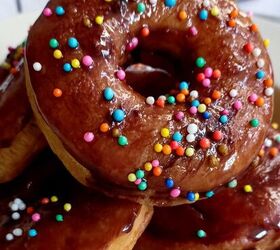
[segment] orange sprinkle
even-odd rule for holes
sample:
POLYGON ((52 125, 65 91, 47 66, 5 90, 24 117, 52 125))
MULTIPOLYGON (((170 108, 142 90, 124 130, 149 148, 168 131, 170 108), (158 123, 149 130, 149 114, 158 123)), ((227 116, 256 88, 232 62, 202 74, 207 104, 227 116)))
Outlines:
POLYGON ((204 103, 207 105, 210 105, 212 101, 210 97, 208 97, 204 99, 204 103))
POLYGON ((170 155, 172 151, 171 147, 170 146, 166 144, 167 145, 164 145, 162 150, 163 154, 168 155, 170 155))
POLYGON ((221 92, 217 90, 214 90, 212 94, 212 98, 215 100, 219 99, 221 96, 221 92))
POLYGON ((270 78, 269 78, 264 81, 264 85, 267 87, 272 87, 273 85, 273 80, 270 78))
POLYGON ((189 94, 189 90, 187 89, 182 89, 181 92, 183 94, 186 96, 190 95, 189 94))
POLYGON ((272 158, 273 157, 277 156, 279 152, 278 148, 274 147, 272 147, 271 149, 270 147, 269 154, 272 158))
POLYGON ((259 157, 263 157, 265 153, 264 149, 261 149, 258 154, 259 157))
POLYGON ((176 150, 176 154, 179 156, 183 156, 185 151, 185 149, 183 147, 179 146, 176 150))
POLYGON ((183 93, 179 93, 178 95, 177 93, 176 100, 181 103, 185 102, 185 95, 183 93))
POLYGON ((213 75, 212 75, 214 79, 217 79, 221 77, 221 71, 219 69, 215 69, 213 72, 213 75))
POLYGON ((56 97, 61 97, 62 95, 62 90, 58 88, 55 88, 53 91, 53 95, 56 97))
POLYGON ((156 105, 163 108, 165 105, 165 101, 162 99, 157 99, 156 101, 156 105))
POLYGON ((162 168, 160 167, 154 167, 153 170, 153 175, 156 176, 160 176, 162 172, 162 168))
POLYGON ((178 18, 182 21, 186 19, 187 17, 187 13, 185 12, 187 11, 181 10, 178 15, 178 18))
POLYGON ((145 37, 149 36, 150 32, 150 31, 148 27, 143 27, 141 30, 141 36, 145 37))
POLYGON ((258 26, 256 24, 252 24, 250 28, 251 31, 253 32, 257 32, 258 30, 258 26))
POLYGON ((239 14, 239 11, 236 9, 234 9, 230 14, 231 19, 232 18, 236 18, 239 14))
POLYGON ((100 131, 104 133, 108 132, 109 130, 109 124, 107 123, 102 123, 100 126, 100 131))
POLYGON ((237 26, 236 25, 236 21, 232 19, 228 21, 228 26, 233 27, 237 26))
POLYGON ((255 103, 256 105, 256 106, 260 107, 264 105, 264 98, 260 97, 259 96, 255 103))

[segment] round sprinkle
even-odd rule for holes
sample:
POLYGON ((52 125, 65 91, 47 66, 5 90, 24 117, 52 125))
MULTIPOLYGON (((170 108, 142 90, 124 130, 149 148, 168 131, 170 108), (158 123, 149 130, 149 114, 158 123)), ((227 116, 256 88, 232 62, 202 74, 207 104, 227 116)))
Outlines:
POLYGON ((149 1, 151 5, 155 5, 157 2, 157 0, 149 0, 149 1))
POLYGON ((134 183, 135 185, 139 185, 142 181, 142 179, 137 179, 134 183))
POLYGON ((20 228, 15 228, 12 233, 14 234, 12 235, 19 237, 23 235, 23 230, 20 228))
POLYGON ((58 197, 57 196, 53 196, 49 199, 52 200, 50 201, 54 203, 58 201, 58 197))
POLYGON ((104 17, 102 16, 96 16, 95 19, 96 24, 101 25, 102 25, 104 21, 104 17))
POLYGON ((110 128, 108 123, 102 123, 99 128, 102 133, 104 133, 108 132, 110 128))
POLYGON ((197 113, 197 108, 194 106, 192 106, 189 110, 192 115, 193 113, 193 115, 197 113))
POLYGON ((71 60, 71 66, 76 69, 79 68, 80 68, 80 61, 78 59, 75 59, 71 60))
POLYGON ((258 98, 255 103, 256 106, 260 107, 264 105, 264 101, 265 102, 263 97, 258 97, 258 98))
POLYGON ((124 120, 125 116, 125 112, 121 109, 116 109, 115 111, 114 109, 112 116, 114 120, 114 121, 118 122, 122 122, 124 120))
POLYGON ((168 128, 162 128, 161 131, 161 136, 165 138, 169 137, 170 133, 168 128))
POLYGON ((210 191, 206 192, 205 196, 208 198, 210 198, 214 196, 214 192, 213 191, 210 191))
POLYGON ((55 88, 53 91, 53 95, 58 98, 59 97, 63 96, 62 95, 62 90, 58 88, 55 88))
POLYGON ((54 49, 53 55, 55 59, 61 59, 63 56, 62 52, 61 51, 61 50, 56 49, 55 51, 54 49))
POLYGON ((163 154, 168 155, 170 155, 172 151, 171 147, 170 146, 166 144, 167 145, 164 145, 162 150, 163 154))
POLYGON ((35 62, 33 65, 33 67, 34 71, 38 72, 42 70, 42 66, 39 62, 35 62))
POLYGON ((31 228, 28 232, 29 237, 36 237, 38 233, 36 229, 31 228))
POLYGON ((19 220, 21 216, 20 215, 18 212, 14 212, 13 214, 12 212, 11 218, 14 220, 19 220))
POLYGON ((186 137, 187 142, 191 143, 195 141, 196 138, 194 134, 188 134, 186 137))
POLYGON ((82 62, 84 66, 88 67, 92 66, 93 62, 93 60, 91 56, 87 55, 86 55, 82 58, 82 62))
POLYGON ((278 154, 279 153, 279 149, 276 147, 271 147, 269 151, 269 155, 272 157, 276 157, 278 154))
POLYGON ((158 143, 157 142, 154 146, 154 151, 158 153, 160 153, 161 152, 163 148, 162 144, 158 143))
POLYGON ((213 71, 214 70, 210 67, 207 67, 204 72, 205 77, 209 77, 208 78, 212 77, 213 71))
POLYGON ((214 131, 213 135, 213 139, 216 141, 220 141, 223 137, 223 135, 221 131, 217 130, 215 131, 214 131))
POLYGON ((261 54, 261 49, 260 48, 256 48, 253 50, 253 54, 255 57, 259 57, 261 54))
POLYGON ((238 91, 235 89, 231 89, 230 94, 229 92, 230 97, 234 98, 235 97, 238 95, 238 91))
POLYGON ((56 217, 55 217, 57 222, 63 222, 64 219, 62 214, 57 214, 56 217))
POLYGON ((34 213, 31 218, 32 218, 32 219, 34 222, 38 222, 41 218, 40 214, 38 213, 34 213))
POLYGON ((167 98, 167 102, 170 104, 175 104, 176 100, 174 96, 170 96, 167 98))
POLYGON ((230 188, 234 188, 237 187, 238 182, 237 181, 235 178, 234 180, 233 180, 228 183, 228 187, 230 188))
POLYGON ((141 2, 137 4, 137 12, 140 13, 140 14, 145 12, 146 7, 144 3, 142 2, 141 2))
POLYGON ((87 132, 83 135, 85 136, 83 137, 86 142, 92 142, 94 139, 94 134, 91 132, 87 132))
POLYGON ((205 104, 199 104, 198 109, 199 114, 200 113, 204 113, 205 112, 207 108, 205 104))
POLYGON ((198 33, 198 31, 196 27, 195 26, 191 26, 193 27, 190 27, 189 31, 192 36, 196 36, 198 33))
POLYGON ((186 156, 190 157, 194 155, 194 148, 190 147, 188 147, 185 152, 186 156))
POLYGON ((181 10, 178 14, 178 16, 179 20, 183 21, 187 19, 187 14, 185 10, 181 10))
POLYGON ((268 97, 273 95, 274 93, 274 89, 270 87, 268 88, 266 88, 264 92, 265 95, 268 96, 268 97))
POLYGON ((72 205, 69 203, 65 203, 63 207, 66 212, 68 212, 72 209, 72 205))
POLYGON ((117 78, 122 81, 123 80, 125 79, 126 75, 125 71, 123 70, 118 70, 116 74, 117 78))
POLYGON ((268 39, 264 39, 264 45, 267 49, 268 48, 270 44, 270 40, 268 39))
POLYGON ((153 170, 153 175, 158 177, 159 176, 161 175, 162 171, 162 167, 154 167, 153 170))
POLYGON ((248 54, 252 53, 254 49, 254 48, 253 44, 249 42, 250 43, 245 44, 244 49, 248 54))
POLYGON ((248 97, 249 102, 254 103, 255 103, 258 98, 258 96, 254 93, 252 94, 248 97))
POLYGON ((51 16, 52 14, 52 10, 49 8, 45 8, 43 11, 43 15, 47 17, 51 16))
POLYGON ((52 38, 51 40, 50 38, 49 45, 50 47, 54 49, 55 49, 59 46, 59 42, 54 38, 52 38))
POLYGON ((192 123, 188 125, 187 130, 189 134, 194 134, 198 132, 198 126, 196 124, 192 123))
POLYGON ((219 69, 215 69, 213 72, 213 78, 215 79, 219 79, 221 76, 221 71, 219 69))
POLYGON ((14 240, 14 237, 12 233, 7 233, 9 234, 6 234, 5 238, 7 241, 11 241, 14 240))
POLYGON ((219 145, 217 149, 218 149, 218 151, 220 154, 225 156, 228 155, 228 146, 226 144, 223 144, 219 145))
POLYGON ((266 138, 264 142, 264 146, 269 147, 271 147, 273 142, 272 141, 271 139, 267 138, 266 138))
POLYGON ((79 45, 79 44, 78 40, 74 37, 70 37, 68 40, 68 45, 69 47, 74 49, 78 47, 79 45))
POLYGON ((198 91, 194 90, 190 92, 190 97, 194 98, 194 99, 198 98, 199 94, 198 95, 198 91))
POLYGON ((256 78, 260 80, 264 78, 265 76, 265 72, 262 70, 258 71, 256 74, 256 78))
POLYGON ((208 11, 205 9, 204 9, 199 12, 199 16, 200 20, 204 21, 208 19, 208 11))
POLYGON ((178 122, 179 121, 183 120, 184 116, 184 113, 181 111, 180 111, 175 114, 175 118, 178 122))
POLYGON ((201 229, 197 231, 197 237, 200 238, 205 238, 207 236, 205 231, 201 229))
POLYGON ((165 0, 165 5, 166 7, 170 7, 170 8, 175 6, 176 4, 176 0, 165 0))
POLYGON ((152 161, 152 166, 155 167, 159 166, 160 162, 159 164, 159 160, 156 159, 152 161))
POLYGON ((166 179, 165 180, 165 186, 170 189, 171 188, 173 188, 174 184, 174 182, 172 178, 168 178, 166 179))
POLYGON ((134 173, 130 173, 128 176, 128 181, 131 182, 135 182, 137 179, 136 175, 134 173))
POLYGON ((118 128, 113 128, 112 132, 112 136, 115 137, 119 137, 120 136, 120 132, 118 128))
POLYGON ((138 186, 138 189, 141 191, 145 191, 147 188, 147 182, 146 181, 142 181, 138 186))
POLYGON ((151 163, 149 162, 148 162, 144 164, 144 169, 149 172, 150 171, 151 171, 153 167, 151 163))
POLYGON ((55 13, 59 16, 61 16, 65 14, 65 11, 63 7, 61 6, 57 6, 55 9, 55 13))
POLYGON ((16 203, 12 203, 11 207, 10 205, 11 211, 18 211, 18 204, 16 203))
POLYGON ((214 6, 211 10, 211 15, 216 17, 217 16, 220 14, 220 9, 216 6, 214 6))
POLYGON ((265 66, 265 62, 264 59, 259 59, 257 62, 258 69, 259 68, 263 68, 265 66))
POLYGON ((146 98, 146 102, 148 105, 152 105, 156 102, 155 101, 154 97, 150 96, 146 98))
POLYGON ((204 0, 203 3, 204 8, 205 7, 209 7, 210 5, 210 1, 208 0, 204 0))
POLYGON ((253 127, 258 127, 259 125, 259 120, 255 118, 250 121, 250 125, 253 127))
POLYGON ((202 116, 204 119, 210 119, 211 117, 211 113, 206 111, 206 112, 203 113, 202 116))
POLYGON ((71 72, 72 71, 72 67, 70 63, 65 63, 63 66, 63 70, 67 73, 71 72))
POLYGON ((128 145, 128 141, 127 137, 126 137, 122 135, 121 136, 120 135, 118 139, 118 143, 120 146, 124 146, 128 145))
POLYGON ((111 89, 113 88, 108 87, 106 88, 105 88, 103 92, 103 97, 104 95, 105 100, 110 101, 114 98, 114 94, 115 95, 113 90, 111 89))
POLYGON ((180 142, 182 140, 183 136, 180 132, 179 133, 178 131, 174 133, 172 137, 173 140, 177 142, 180 142))
POLYGON ((191 102, 191 106, 193 106, 198 107, 200 104, 199 100, 194 100, 191 102))
POLYGON ((196 66, 200 68, 203 68, 206 64, 206 62, 204 58, 202 57, 198 57, 196 60, 196 66))
POLYGON ((249 193, 253 192, 253 189, 251 185, 245 185, 244 187, 244 191, 247 193, 249 193))
POLYGON ((233 105, 234 109, 239 110, 242 108, 242 104, 241 101, 237 100, 238 101, 235 101, 233 105))
POLYGON ((145 37, 149 36, 150 32, 149 28, 147 27, 143 27, 141 30, 140 35, 141 33, 141 36, 145 37))
POLYGON ((173 198, 177 198, 180 194, 181 192, 179 188, 173 188, 170 192, 170 196, 173 198))
POLYGON ((222 115, 219 119, 219 120, 222 124, 226 124, 228 121, 228 116, 226 115, 222 115))
POLYGON ((200 147, 203 149, 208 149, 210 146, 210 140, 209 139, 204 137, 205 138, 202 138, 199 142, 200 147))
POLYGON ((264 81, 264 85, 267 87, 272 87, 273 85, 273 80, 270 78, 269 78, 264 81))
POLYGON ((195 200, 195 193, 193 192, 188 192, 186 195, 186 199, 190 202, 196 201, 195 200))

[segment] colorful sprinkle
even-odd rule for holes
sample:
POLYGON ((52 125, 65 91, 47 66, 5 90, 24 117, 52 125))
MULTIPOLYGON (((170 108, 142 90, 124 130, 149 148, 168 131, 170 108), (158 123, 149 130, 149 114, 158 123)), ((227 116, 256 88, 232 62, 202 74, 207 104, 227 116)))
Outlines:
POLYGON ((55 49, 59 46, 59 42, 54 38, 52 38, 51 40, 50 38, 49 45, 50 47, 54 49, 55 49))
POLYGON ((77 48, 79 45, 79 44, 78 40, 74 37, 70 37, 68 40, 68 46, 73 49, 77 48))
POLYGON ((173 199, 174 198, 180 197, 179 196, 181 192, 179 188, 174 188, 170 191, 170 195, 173 199))
POLYGON ((200 20, 204 21, 208 19, 208 11, 205 9, 204 9, 199 12, 199 16, 200 20))
POLYGON ((208 198, 209 198, 213 197, 215 193, 213 191, 210 191, 206 192, 205 196, 208 198))
POLYGON ((36 237, 38 233, 36 229, 31 229, 27 231, 29 232, 28 233, 29 237, 36 237))
POLYGON ((61 51, 61 50, 56 49, 53 53, 53 55, 55 59, 61 59, 63 56, 62 52, 61 51))
POLYGON ((205 238, 207 235, 205 231, 201 229, 197 231, 197 237, 200 238, 205 238))
POLYGON ((228 183, 228 187, 230 188, 234 188, 237 187, 238 182, 237 181, 235 178, 234 180, 233 180, 228 183))
POLYGON ((163 148, 162 144, 158 143, 157 142, 154 146, 154 151, 158 153, 160 153, 161 152, 163 148))
POLYGON ((87 132, 83 135, 85 136, 83 137, 86 142, 92 142, 94 139, 94 134, 91 132, 87 132))
POLYGON ((45 8, 43 11, 43 15, 47 17, 51 16, 52 14, 52 10, 49 8, 45 8))
POLYGON ((256 78, 260 80, 264 78, 265 76, 265 72, 262 70, 258 71, 256 74, 256 78))
POLYGON ((111 90, 113 89, 108 87, 106 88, 105 88, 103 92, 103 97, 104 95, 105 100, 110 101, 114 98, 114 94, 115 95, 113 90, 111 90))
POLYGON ((117 71, 116 74, 117 78, 122 81, 125 79, 126 75, 125 71, 121 69, 117 71))
POLYGON ((38 72, 42 70, 42 66, 39 62, 35 62, 33 65, 33 67, 34 71, 38 72))
POLYGON ((151 171, 153 167, 151 163, 149 162, 148 162, 144 164, 144 169, 149 172, 150 171, 151 171))
POLYGON ((96 16, 95 19, 96 24, 101 25, 102 25, 104 21, 104 17, 102 16, 96 16))
POLYGON ((65 203, 63 207, 66 212, 68 212, 72 209, 72 205, 69 203, 65 203))
POLYGON ((76 69, 79 68, 80 68, 80 61, 77 59, 72 59, 71 62, 71 66, 76 69))
POLYGON ((65 63, 63 66, 63 70, 68 73, 72 71, 72 67, 70 63, 65 63))
POLYGON ((190 147, 188 147, 185 152, 186 156, 190 157, 193 156, 195 151, 194 148, 190 147))
POLYGON ((170 134, 170 133, 168 128, 162 128, 161 131, 161 136, 165 138, 168 138, 170 134))
POLYGON ((196 66, 200 68, 203 68, 206 64, 206 62, 204 58, 202 57, 198 57, 196 60, 196 66))
POLYGON ((137 12, 140 13, 140 14, 145 12, 146 7, 144 3, 142 2, 141 2, 137 4, 137 12))
POLYGON ((222 115, 219 119, 219 120, 222 124, 226 124, 228 121, 228 116, 226 115, 222 115))
POLYGON ((253 189, 251 185, 245 185, 244 187, 244 191, 247 193, 249 193, 253 192, 253 189))
POLYGON ((32 218, 32 219, 34 222, 38 222, 41 218, 40 214, 38 213, 34 213, 31 218, 32 218))
POLYGON ((152 105, 156 102, 155 101, 154 97, 150 96, 146 98, 146 102, 148 105, 152 105))
POLYGON ((63 96, 62 95, 62 90, 58 88, 55 88, 53 91, 53 95, 58 98, 59 97, 63 96))
POLYGON ((178 131, 174 133, 172 137, 173 140, 177 142, 180 142, 182 140, 183 136, 180 132, 179 133, 178 131))
POLYGON ((211 15, 216 17, 217 16, 220 14, 220 9, 216 6, 214 6, 211 10, 211 15))
POLYGON ((92 66, 93 62, 93 60, 91 56, 87 55, 86 55, 82 58, 82 62, 84 66, 88 67, 92 66))
POLYGON ((252 119, 250 122, 251 126, 254 127, 258 127, 259 125, 259 120, 255 118, 256 119, 252 119))
POLYGON ((114 121, 118 122, 122 122, 124 120, 125 116, 125 112, 121 109, 117 109, 113 111, 112 116, 114 120, 114 121))
POLYGON ((141 191, 145 191, 147 188, 147 182, 146 181, 142 181, 138 186, 138 189, 141 191))
POLYGON ((175 6, 176 4, 176 0, 165 0, 165 6, 170 8, 175 6))
POLYGON ((61 16, 65 14, 65 11, 63 7, 61 6, 57 6, 55 9, 55 13, 59 16, 61 16))
POLYGON ((193 192, 188 192, 186 195, 186 199, 190 202, 196 201, 195 200, 195 193, 193 192))
POLYGON ((108 123, 102 123, 99 128, 102 133, 104 133, 108 132, 110 128, 108 123))
POLYGON ((174 184, 174 182, 172 178, 169 178, 165 179, 165 185, 168 189, 173 188, 174 184))
POLYGON ((63 222, 64 219, 62 214, 57 214, 56 217, 55 217, 57 222, 63 222))
POLYGON ((137 179, 136 175, 134 173, 130 173, 128 176, 128 181, 131 182, 135 182, 137 179))
POLYGON ((127 137, 126 137, 122 135, 121 136, 120 135, 118 139, 118 143, 120 146, 124 146, 128 145, 128 141, 127 137))
POLYGON ((199 144, 202 149, 206 149, 210 148, 210 146, 211 144, 209 139, 204 137, 205 138, 202 138, 199 142, 199 144))

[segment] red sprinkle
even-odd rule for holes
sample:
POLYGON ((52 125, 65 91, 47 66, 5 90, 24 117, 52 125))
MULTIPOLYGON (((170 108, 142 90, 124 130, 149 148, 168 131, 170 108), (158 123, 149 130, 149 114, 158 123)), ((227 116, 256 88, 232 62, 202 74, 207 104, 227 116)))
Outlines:
POLYGON ((214 131, 213 135, 213 139, 216 141, 218 141, 222 139, 223 137, 223 135, 221 131, 217 130, 215 131, 214 131))
POLYGON ((250 54, 251 53, 253 53, 251 52, 255 49, 254 48, 253 44, 249 42, 250 43, 247 43, 244 47, 245 51, 250 54))
POLYGON ((210 146, 210 140, 207 138, 203 137, 199 142, 200 147, 203 149, 208 149, 210 146))

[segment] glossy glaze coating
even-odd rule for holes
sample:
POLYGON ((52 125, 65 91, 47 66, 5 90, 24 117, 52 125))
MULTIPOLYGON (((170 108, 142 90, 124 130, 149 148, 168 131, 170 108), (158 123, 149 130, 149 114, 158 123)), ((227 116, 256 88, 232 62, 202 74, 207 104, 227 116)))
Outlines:
POLYGON ((1 249, 76 249, 107 249, 111 242, 122 235, 129 233, 140 210, 141 206, 132 202, 113 199, 109 199, 99 194, 91 193, 73 179, 62 166, 62 165, 51 153, 47 151, 40 155, 29 169, 19 178, 9 184, 1 185, 0 192, 1 201, 0 212, 0 241, 1 249), (11 217, 13 213, 9 205, 16 198, 20 198, 24 203, 26 208, 18 211, 20 214, 20 219, 14 221, 11 217), (23 230, 22 236, 16 237, 10 242, 5 239, 7 234, 12 233, 15 228, 19 228, 23 230), (34 229, 38 232, 36 237, 30 237, 28 234, 30 229, 34 229), (65 203, 71 204, 71 210, 67 212, 64 208, 65 203), (63 215, 63 221, 56 221, 57 214, 63 215), (40 220, 36 222, 36 217, 31 217, 36 213, 40 215, 40 220), (57 202, 53 196, 57 197, 57 202), (41 203, 45 201, 46 205, 41 203))
POLYGON ((159 208, 155 210, 154 216, 145 234, 139 241, 136 249, 202 249, 279 249, 280 245, 280 194, 279 190, 280 170, 280 133, 271 129, 263 147, 259 155, 251 165, 247 172, 237 179, 238 183, 236 188, 223 187, 211 199, 200 201, 193 205, 186 205, 169 208, 159 208), (204 230, 208 236, 200 239, 196 236, 198 230, 204 230), (247 194, 244 190, 244 185, 251 185, 253 192, 247 194), (258 245, 270 238, 262 247, 258 245))
MULTIPOLYGON (((188 192, 207 191, 225 182, 245 169, 250 163, 258 151, 264 138, 272 113, 272 97, 264 95, 264 80, 272 78, 272 70, 266 49, 258 32, 253 29, 251 20, 243 13, 233 13, 237 7, 233 1, 210 1, 208 6, 202 1, 193 0, 189 1, 181 0, 177 1, 174 7, 166 7, 174 1, 134 1, 106 1, 100 0, 82 1, 52 0, 32 28, 28 39, 26 56, 32 88, 39 113, 62 142, 66 150, 81 164, 91 172, 97 188, 110 195, 117 195, 134 199, 149 197, 158 205, 166 205, 174 201, 170 196, 170 190, 164 184, 166 178, 172 178, 174 184, 173 188, 180 192, 181 202, 186 202, 185 197, 188 192), (179 93, 178 86, 181 81, 189 82, 189 90, 185 90, 186 103, 169 104, 165 102, 163 108, 158 105, 149 105, 145 103, 146 97, 131 88, 130 83, 115 76, 117 71, 139 62, 168 71, 175 84, 168 94, 158 89, 155 94, 153 87, 144 86, 146 93, 153 93, 156 100, 161 95, 179 93), (169 128, 171 137, 175 132, 180 132, 183 136, 181 143, 183 150, 194 147, 194 155, 177 157, 174 151, 170 154, 155 153, 154 144, 170 144, 171 138, 161 138, 161 128, 169 128), (128 174, 144 168, 144 164, 158 158, 162 173, 157 177, 147 170, 142 181, 148 185, 146 191, 137 191, 137 185, 128 181, 128 174), (198 90, 197 100, 202 104, 208 96, 212 98, 212 103, 207 105, 207 111, 211 113, 211 119, 204 119, 201 114, 190 115, 190 104, 195 94, 192 90, 198 90), (216 79, 211 78, 211 87, 205 87, 196 81, 197 74, 203 72, 207 67, 220 70, 221 76, 216 79), (196 124, 198 129, 193 142, 186 142, 187 128, 190 123, 196 124), (117 122, 112 119, 112 112, 118 108, 125 112, 125 119, 121 122, 117 122), (71 63, 74 58, 80 60, 80 68, 72 68, 71 72, 65 72, 63 68, 65 63, 71 63), (56 39, 56 46, 63 54, 62 59, 55 59, 53 55, 55 49, 49 46, 50 39, 56 39), (248 101, 248 97, 253 94, 263 98, 264 105, 260 107, 248 101), (113 101, 106 101, 103 96, 103 90, 109 86, 115 94, 113 101), (216 129, 223 133, 223 139, 215 142, 211 136, 216 129), (81 63, 87 54, 94 60, 90 68, 81 63), (72 37, 76 38, 79 44, 77 48, 69 48, 68 39, 72 37), (197 57, 202 57, 207 61, 203 69, 195 65, 197 57), (128 139, 128 146, 119 146, 118 141, 120 134, 128 139), (202 149, 199 142, 202 137, 207 137, 208 149, 202 149), (109 132, 101 133, 99 128, 102 123, 109 124, 109 132), (184 117, 180 122, 173 118, 178 111, 183 111, 184 117), (219 120, 223 113, 228 114, 228 124, 222 124, 219 120), (242 104, 242 108, 238 110, 232 107, 236 101, 242 104), (142 33, 142 27, 149 27, 149 36, 142 33), (249 123, 254 119, 259 122, 259 126, 253 127, 249 123), (255 74, 260 71, 266 75, 258 80, 255 74), (208 20, 202 21, 204 11, 208 12, 208 20), (237 91, 237 95, 231 98, 230 93, 233 89, 237 91), (87 132, 94 133, 87 137, 88 143, 83 139, 87 132), (234 19, 235 27, 229 27, 230 19, 234 19), (217 93, 212 97, 216 89, 222 96, 216 100, 217 93), (178 14, 185 9, 186 16, 178 14), (251 53, 252 46, 259 49, 251 53), (63 92, 57 92, 53 95, 54 88, 63 92), (138 40, 138 46, 131 52, 138 40)), ((122 143, 127 144, 124 137, 122 143)))
POLYGON ((0 67, 0 135, 0 147, 9 147, 15 137, 30 120, 31 118, 31 110, 26 93, 25 85, 25 81, 23 69, 23 45, 15 49, 11 49, 10 52, 5 61, 0 67))

